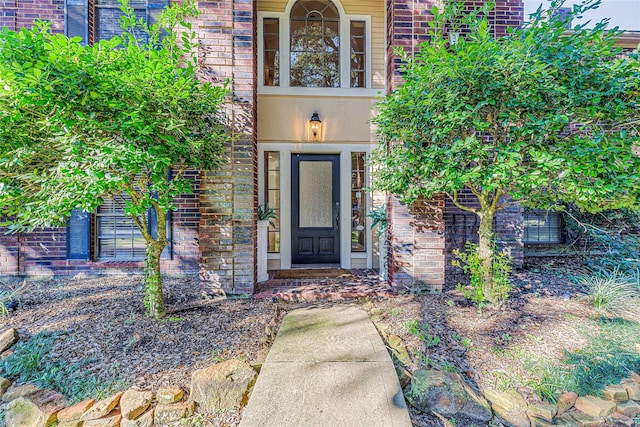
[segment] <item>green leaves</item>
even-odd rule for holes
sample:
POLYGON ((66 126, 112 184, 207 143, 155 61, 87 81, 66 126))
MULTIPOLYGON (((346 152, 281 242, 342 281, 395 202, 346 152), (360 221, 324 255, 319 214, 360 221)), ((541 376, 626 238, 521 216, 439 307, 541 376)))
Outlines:
POLYGON ((223 145, 226 139, 225 123, 220 114, 227 87, 218 87, 199 81, 195 68, 183 66, 193 60, 194 34, 187 35, 189 46, 177 44, 174 28, 195 8, 188 0, 184 5, 171 7, 161 26, 147 27, 136 19, 132 11, 123 3, 125 34, 92 46, 82 46, 79 39, 49 34, 49 24, 40 21, 32 30, 22 29, 19 33, 3 30, 0 36, 0 215, 13 215, 15 230, 62 224, 76 206, 91 211, 107 196, 133 191, 139 204, 130 212, 145 212, 155 200, 162 208, 173 209, 172 198, 181 192, 190 192, 192 186, 181 176, 187 168, 214 168, 222 162, 223 145), (173 170, 173 180, 167 181, 169 169, 173 170), (145 40, 156 40, 154 45, 145 44, 145 40))
MULTIPOLYGON (((616 57, 615 40, 619 32, 599 23, 592 29, 580 28, 568 35, 565 31, 565 22, 553 17, 552 12, 538 11, 529 23, 501 38, 488 37, 486 14, 462 12, 463 5, 448 4, 443 11, 435 12, 431 42, 423 45, 413 60, 407 57, 405 83, 378 103, 379 114, 375 119, 381 143, 373 157, 376 168, 375 185, 380 189, 400 195, 407 201, 441 192, 450 194, 468 187, 490 199, 508 197, 535 204, 574 201, 589 211, 625 206, 640 209, 638 198, 640 158, 632 153, 632 146, 640 144, 638 129, 640 109, 638 94, 640 68, 637 56, 616 57), (470 32, 451 46, 440 30, 445 22, 464 22, 470 32)), ((572 9, 578 15, 598 5, 597 1, 588 0, 572 9)))

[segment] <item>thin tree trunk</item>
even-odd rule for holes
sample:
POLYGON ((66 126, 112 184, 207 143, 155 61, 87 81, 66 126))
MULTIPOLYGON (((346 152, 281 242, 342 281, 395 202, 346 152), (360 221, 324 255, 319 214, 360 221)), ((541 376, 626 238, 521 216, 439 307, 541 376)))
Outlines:
POLYGON ((492 243, 493 235, 492 226, 495 213, 492 209, 488 211, 483 211, 478 213, 480 219, 479 230, 478 232, 479 236, 478 255, 481 261, 483 290, 484 296, 487 301, 494 302, 493 291, 494 276, 493 265, 493 259, 494 255, 492 249, 492 243))
POLYGON ((166 315, 166 309, 163 294, 161 273, 160 272, 160 260, 161 254, 164 248, 160 243, 148 243, 146 249, 147 253, 146 255, 145 288, 146 292, 145 301, 148 311, 148 315, 158 320, 166 315))

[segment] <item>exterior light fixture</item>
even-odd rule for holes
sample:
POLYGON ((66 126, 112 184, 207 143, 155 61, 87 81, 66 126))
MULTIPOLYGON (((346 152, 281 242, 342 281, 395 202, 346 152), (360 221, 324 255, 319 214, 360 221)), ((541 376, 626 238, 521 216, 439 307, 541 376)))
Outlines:
POLYGON ((309 121, 309 139, 313 141, 319 141, 321 138, 322 122, 317 112, 314 112, 311 117, 309 121))
POLYGON ((452 45, 457 44, 457 43, 459 39, 460 33, 456 31, 450 31, 448 34, 449 41, 450 45, 452 45))

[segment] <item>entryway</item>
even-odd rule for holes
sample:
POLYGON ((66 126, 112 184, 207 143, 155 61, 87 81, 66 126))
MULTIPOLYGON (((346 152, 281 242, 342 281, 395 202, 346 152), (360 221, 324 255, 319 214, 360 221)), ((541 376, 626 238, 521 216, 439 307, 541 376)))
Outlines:
POLYGON ((340 156, 332 154, 292 154, 291 172, 292 194, 291 214, 292 224, 292 264, 340 264, 340 156))
POLYGON ((379 299, 393 295, 394 291, 386 281, 381 281, 377 270, 349 269, 317 269, 315 270, 304 270, 300 276, 292 275, 292 270, 276 270, 269 273, 270 279, 257 285, 254 295, 257 298, 267 298, 273 301, 302 302, 310 302, 323 300, 336 301, 342 301, 354 298, 366 298, 379 299))

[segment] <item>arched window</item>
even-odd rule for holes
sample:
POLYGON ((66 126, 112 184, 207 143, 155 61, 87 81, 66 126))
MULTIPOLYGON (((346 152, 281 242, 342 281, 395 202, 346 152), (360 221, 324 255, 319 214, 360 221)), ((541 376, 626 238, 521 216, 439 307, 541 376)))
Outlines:
POLYGON ((290 17, 290 58, 291 86, 314 87, 340 87, 340 18, 337 8, 328 0, 299 0, 292 9, 290 17))
POLYGON ((319 93, 318 89, 355 89, 370 88, 371 84, 370 58, 371 44, 371 17, 367 15, 352 15, 347 13, 339 0, 289 0, 284 12, 259 12, 258 64, 261 70, 259 74, 259 86, 261 93, 319 93))

